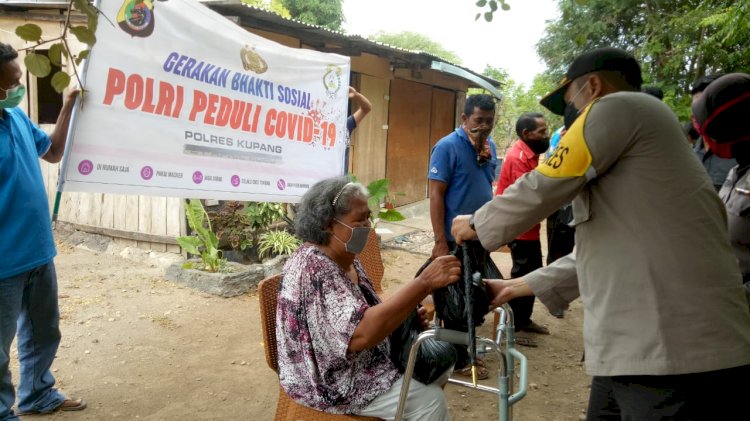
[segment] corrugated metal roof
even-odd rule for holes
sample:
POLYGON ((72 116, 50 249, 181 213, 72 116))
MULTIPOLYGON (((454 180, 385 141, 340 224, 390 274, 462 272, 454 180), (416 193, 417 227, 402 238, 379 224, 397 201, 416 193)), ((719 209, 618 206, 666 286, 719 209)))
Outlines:
MULTIPOLYGON (((285 27, 303 31, 310 37, 328 38, 333 42, 340 41, 357 46, 364 51, 379 55, 385 55, 389 52, 399 55, 401 59, 410 59, 423 63, 425 70, 432 67, 432 60, 447 63, 464 70, 496 87, 502 86, 498 81, 455 63, 450 62, 429 52, 407 49, 368 39, 367 37, 357 34, 351 34, 308 23, 294 18, 287 18, 267 9, 246 4, 239 0, 198 0, 203 4, 226 16, 233 16, 246 17, 258 21, 278 24, 285 27)), ((43 8, 47 7, 66 8, 69 0, 27 0, 23 1, 13 0, 0 0, 0 7, 5 6, 23 8, 43 8)), ((258 28, 279 33, 284 32, 273 28, 258 28)), ((476 80, 471 82, 476 84, 476 80)))
MULTIPOLYGON (((431 67, 431 61, 440 61, 462 69, 484 80, 494 86, 498 87, 502 84, 494 79, 490 78, 458 64, 449 62, 443 58, 428 52, 407 49, 372 40, 358 34, 351 34, 308 23, 294 18, 287 18, 267 9, 246 4, 239 0, 201 0, 201 2, 225 15, 229 12, 235 15, 251 17, 281 24, 286 23, 286 27, 294 27, 302 29, 341 40, 370 46, 377 50, 394 52, 412 56, 422 58, 427 68, 431 67)), ((269 28, 261 28, 268 30, 274 31, 269 28)), ((276 32, 283 33, 277 30, 276 32)))

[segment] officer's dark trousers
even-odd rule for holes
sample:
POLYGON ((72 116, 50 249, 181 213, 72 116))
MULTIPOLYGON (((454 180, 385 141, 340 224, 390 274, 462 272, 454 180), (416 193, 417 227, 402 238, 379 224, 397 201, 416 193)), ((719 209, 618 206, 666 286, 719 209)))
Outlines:
POLYGON ((747 419, 747 393, 746 388, 735 386, 745 383, 750 376, 750 365, 733 368, 693 374, 654 376, 635 376, 593 377, 586 421, 605 420, 639 421, 644 420, 703 421, 747 419))
MULTIPOLYGON (((510 249, 513 262, 513 266, 511 272, 511 278, 518 278, 542 267, 542 261, 541 244, 540 240, 514 240, 508 244, 510 249)), ((535 299, 534 295, 529 297, 521 297, 508 301, 513 311, 515 324, 516 328, 523 327, 531 323, 531 316, 535 299)))
POLYGON ((547 253, 546 264, 548 265, 560 258, 572 252, 575 245, 575 228, 570 226, 566 223, 561 222, 558 216, 560 211, 558 210, 547 218, 546 231, 548 248, 547 253))

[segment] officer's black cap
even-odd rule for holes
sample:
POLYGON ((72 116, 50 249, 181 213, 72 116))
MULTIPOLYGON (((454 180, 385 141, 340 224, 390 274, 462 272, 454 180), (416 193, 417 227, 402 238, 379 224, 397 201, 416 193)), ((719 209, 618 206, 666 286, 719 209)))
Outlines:
POLYGON ((604 47, 587 51, 576 57, 570 66, 560 84, 555 90, 545 96, 539 103, 557 115, 563 115, 565 107, 564 95, 569 85, 578 77, 597 71, 616 71, 621 73, 626 81, 636 89, 640 89, 642 82, 641 70, 637 61, 633 56, 621 49, 610 47, 604 47))

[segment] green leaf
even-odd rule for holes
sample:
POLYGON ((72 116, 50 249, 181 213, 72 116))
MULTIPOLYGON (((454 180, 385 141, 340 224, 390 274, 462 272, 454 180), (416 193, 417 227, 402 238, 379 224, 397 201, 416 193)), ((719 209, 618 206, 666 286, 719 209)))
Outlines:
POLYGON ((475 21, 479 19, 481 17, 481 13, 477 13, 475 17, 475 21))
POLYGON ((24 60, 27 70, 35 76, 41 78, 45 77, 50 74, 51 68, 51 64, 49 58, 43 55, 32 52, 27 54, 24 60))
POLYGON ((184 262, 181 266, 182 269, 194 269, 195 267, 195 266, 194 262, 184 262))
POLYGON ((48 57, 51 63, 58 67, 62 67, 62 58, 64 49, 62 43, 56 43, 51 45, 48 52, 48 57))
POLYGON ((98 15, 93 15, 95 16, 89 16, 87 24, 87 28, 93 33, 94 33, 95 35, 98 24, 98 15))
POLYGON ((493 19, 493 13, 492 12, 488 12, 484 13, 485 22, 491 22, 493 19))
POLYGON ((52 76, 51 80, 51 84, 57 93, 62 93, 66 87, 70 84, 71 78, 68 74, 62 71, 58 71, 52 76))
POLYGON ((489 3, 491 11, 494 12, 496 11, 498 7, 497 6, 497 2, 494 0, 493 0, 489 3))
POLYGON ((86 14, 89 19, 98 15, 96 9, 91 4, 88 0, 75 0, 73 1, 75 9, 76 9, 86 14))
POLYGON ((575 0, 575 1, 578 5, 583 6, 587 4, 588 4, 588 0, 575 0))
POLYGON ((199 255, 200 253, 199 248, 203 243, 198 237, 192 236, 183 236, 175 238, 178 243, 187 253, 195 255, 199 255))
POLYGON ((200 228, 202 228, 205 220, 205 211, 201 202, 197 199, 191 199, 183 202, 189 227, 196 232, 200 228))
POLYGON ((480 0, 476 2, 476 6, 480 7, 484 7, 487 3, 487 0, 480 0))
POLYGON ((393 222, 401 221, 405 219, 404 215, 394 209, 382 209, 379 213, 379 218, 386 221, 393 222))
POLYGON ((510 10, 510 5, 506 4, 508 3, 503 3, 501 6, 501 7, 503 11, 507 11, 510 10))
POLYGON ((75 60, 76 65, 80 65, 81 62, 89 56, 90 50, 82 50, 78 55, 75 60))
POLYGON ((90 45, 94 45, 96 42, 96 38, 94 33, 85 26, 76 26, 69 28, 70 32, 74 34, 77 39, 81 42, 90 45))
POLYGON ((28 23, 30 24, 22 25, 16 28, 15 33, 21 38, 26 41, 37 42, 41 42, 42 30, 38 25, 28 23))
POLYGON ((382 179, 376 180, 368 184, 367 189, 370 197, 375 199, 378 204, 388 195, 389 179, 382 179))

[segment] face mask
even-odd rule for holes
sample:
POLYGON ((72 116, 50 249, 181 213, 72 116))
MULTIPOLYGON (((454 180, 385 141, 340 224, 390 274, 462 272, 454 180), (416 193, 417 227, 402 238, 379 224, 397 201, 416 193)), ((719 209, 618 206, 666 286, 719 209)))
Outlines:
POLYGON ((566 104, 563 117, 565 129, 569 129, 578 117, 580 112, 575 106, 572 102, 566 104))
POLYGON ((574 100, 579 96, 585 87, 588 82, 586 82, 572 98, 566 104, 564 112, 564 124, 566 129, 569 129, 578 117, 580 114, 580 112, 574 104, 574 100))
POLYGON ((16 107, 20 104, 23 99, 25 95, 25 86, 21 84, 13 88, 5 90, 6 99, 0 100, 0 108, 12 108, 16 107))
POLYGON ((369 227, 352 227, 336 219, 333 220, 351 229, 353 231, 348 242, 344 242, 334 235, 333 236, 344 245, 347 252, 354 254, 360 254, 363 250, 367 242, 371 228, 369 227))
POLYGON ((480 141, 482 142, 488 138, 491 132, 491 128, 484 126, 477 127, 473 129, 469 130, 464 126, 465 131, 471 140, 475 142, 480 141))
POLYGON ((532 151, 537 155, 539 155, 545 152, 549 149, 549 143, 550 141, 549 136, 538 140, 525 141, 532 151))

